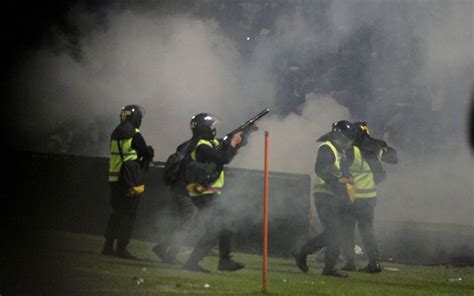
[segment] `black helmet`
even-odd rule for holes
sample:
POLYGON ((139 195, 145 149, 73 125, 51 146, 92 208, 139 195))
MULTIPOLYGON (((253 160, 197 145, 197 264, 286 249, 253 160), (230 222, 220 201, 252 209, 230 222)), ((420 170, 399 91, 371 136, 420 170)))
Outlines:
POLYGON ((121 122, 128 121, 132 123, 135 128, 139 128, 141 124, 142 118, 143 117, 145 112, 144 108, 138 105, 128 105, 124 107, 123 106, 120 115, 120 120, 121 122))
POLYGON ((216 134, 216 127, 219 122, 219 118, 211 114, 207 113, 200 113, 193 116, 190 122, 190 127, 192 131, 194 137, 199 137, 207 139, 213 139, 216 134))
POLYGON ((350 140, 355 140, 358 134, 358 128, 354 124, 350 122, 345 120, 342 120, 337 122, 333 123, 332 127, 332 131, 337 135, 341 135, 350 140))

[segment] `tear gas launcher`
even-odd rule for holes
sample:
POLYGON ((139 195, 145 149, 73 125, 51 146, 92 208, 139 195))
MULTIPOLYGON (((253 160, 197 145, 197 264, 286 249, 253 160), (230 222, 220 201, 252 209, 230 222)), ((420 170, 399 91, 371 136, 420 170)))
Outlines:
POLYGON ((255 131, 259 129, 258 128, 254 126, 254 123, 270 112, 270 108, 266 108, 258 114, 247 121, 243 124, 238 127, 231 132, 226 135, 223 139, 224 143, 229 144, 234 134, 241 132, 243 133, 243 140, 244 144, 238 145, 241 146, 245 145, 245 139, 250 133, 255 131))

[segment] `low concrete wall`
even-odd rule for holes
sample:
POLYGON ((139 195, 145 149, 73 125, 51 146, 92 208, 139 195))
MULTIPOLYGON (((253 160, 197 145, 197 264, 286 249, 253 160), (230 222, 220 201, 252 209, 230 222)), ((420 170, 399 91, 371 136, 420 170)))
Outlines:
MULTIPOLYGON (((101 158, 19 152, 13 157, 19 173, 16 178, 19 184, 15 189, 15 193, 2 194, 4 217, 3 228, 32 232, 38 229, 49 229, 103 235, 107 219, 111 212, 109 201, 109 189, 107 179, 108 159, 101 158)), ((375 231, 379 246, 380 255, 383 259, 415 264, 474 264, 474 227, 463 225, 448 225, 411 222, 375 221, 375 231)), ((293 248, 305 241, 313 228, 309 226, 310 210, 310 179, 308 175, 303 175, 280 173, 270 173, 269 254, 275 256, 289 256, 293 248)), ((234 249, 245 252, 260 254, 262 247, 262 209, 263 171, 228 168, 226 172, 226 181, 224 198, 230 209, 229 219, 233 220, 236 230, 234 241, 234 249)), ((141 201, 133 238, 152 241, 158 241, 176 221, 177 213, 168 191, 161 181, 163 168, 159 165, 150 168, 146 177, 146 192, 141 201)), ((192 246, 201 230, 198 223, 195 231, 190 235, 187 242, 192 246)), ((322 228, 316 224, 316 232, 322 228)), ((360 238, 356 238, 361 246, 360 238)))
MULTIPOLYGON (((10 217, 11 222, 36 221, 30 225, 23 223, 26 228, 43 228, 85 233, 103 234, 107 220, 111 212, 109 201, 109 187, 107 179, 108 159, 65 155, 54 155, 22 152, 17 154, 20 169, 23 173, 20 181, 21 199, 16 201, 16 214, 10 217)), ((269 173, 269 190, 271 194, 269 205, 269 234, 270 254, 289 256, 297 240, 307 235, 309 224, 309 202, 310 179, 308 175, 301 175, 281 173, 269 173)), ((226 168, 225 190, 222 196, 229 209, 229 218, 233 223, 236 231, 234 245, 236 250, 257 253, 261 252, 263 209, 263 172, 254 170, 226 168)), ((163 165, 156 164, 148 169, 146 176, 146 189, 140 205, 133 237, 144 240, 158 241, 174 224, 177 216, 176 207, 169 194, 169 190, 162 182, 163 165)), ((201 230, 198 223, 196 231, 190 235, 188 242, 192 243, 201 230)))

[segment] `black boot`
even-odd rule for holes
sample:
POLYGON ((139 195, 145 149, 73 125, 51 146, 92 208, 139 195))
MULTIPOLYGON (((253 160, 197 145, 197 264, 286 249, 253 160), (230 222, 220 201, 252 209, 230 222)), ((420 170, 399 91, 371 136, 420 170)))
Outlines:
POLYGON ((174 243, 173 243, 171 244, 170 244, 166 252, 164 257, 162 258, 162 262, 168 264, 176 265, 180 265, 182 264, 178 259, 177 261, 176 257, 180 248, 180 245, 178 245, 174 243))
POLYGON ((348 277, 348 274, 342 271, 335 269, 325 269, 327 268, 323 269, 322 275, 329 276, 345 278, 348 277))
POLYGON ((302 272, 307 273, 309 269, 307 265, 307 255, 302 253, 302 252, 293 251, 292 254, 295 259, 296 264, 302 272))
POLYGON ((152 252, 163 261, 165 260, 166 256, 166 248, 161 244, 157 244, 152 248, 152 252))
POLYGON ((126 247, 117 247, 116 256, 120 258, 132 260, 138 260, 138 258, 133 255, 128 251, 126 247))
POLYGON ((199 263, 205 256, 209 249, 207 248, 202 247, 202 241, 199 241, 188 260, 187 261, 183 266, 182 268, 186 270, 205 273, 210 273, 210 271, 200 266, 199 263))
POLYGON ((359 269, 360 272, 373 273, 380 273, 382 271, 382 267, 378 263, 374 262, 370 262, 367 266, 361 269, 359 269))
POLYGON ((219 259, 218 266, 218 270, 221 271, 234 271, 239 270, 245 267, 244 264, 242 264, 233 260, 229 257, 227 258, 223 258, 219 259))
POLYGON ((106 239, 105 243, 104 244, 103 248, 101 252, 102 255, 107 256, 114 256, 115 254, 113 247, 113 240, 106 239))

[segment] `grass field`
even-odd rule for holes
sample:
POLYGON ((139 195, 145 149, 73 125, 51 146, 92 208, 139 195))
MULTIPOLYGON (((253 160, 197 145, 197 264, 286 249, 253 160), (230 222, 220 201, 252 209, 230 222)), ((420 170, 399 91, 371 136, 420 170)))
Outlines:
MULTIPOLYGON (((19 251, 9 257, 15 265, 7 275, 2 275, 0 295, 161 295, 178 294, 201 295, 261 295, 261 275, 262 257, 238 253, 233 254, 235 259, 246 264, 246 268, 236 272, 217 272, 217 257, 212 256, 204 258, 202 265, 211 270, 212 274, 203 274, 181 270, 179 266, 162 264, 151 252, 152 242, 133 241, 130 245, 131 252, 140 257, 141 261, 126 260, 98 255, 103 242, 102 237, 90 235, 52 232, 41 236, 49 242, 54 242, 35 250, 33 263, 19 251), (139 285, 135 283, 134 277, 143 278, 143 283, 139 285)), ((410 266, 384 262, 384 268, 395 268, 400 271, 385 270, 379 274, 350 273, 350 277, 346 279, 333 278, 321 276, 322 264, 313 260, 309 260, 310 270, 308 274, 302 274, 291 259, 270 258, 268 266, 268 295, 467 295, 474 296, 474 267, 410 266), (459 281, 449 281, 454 278, 463 278, 459 281)), ((185 250, 180 256, 179 260, 184 261, 190 253, 185 250)))

